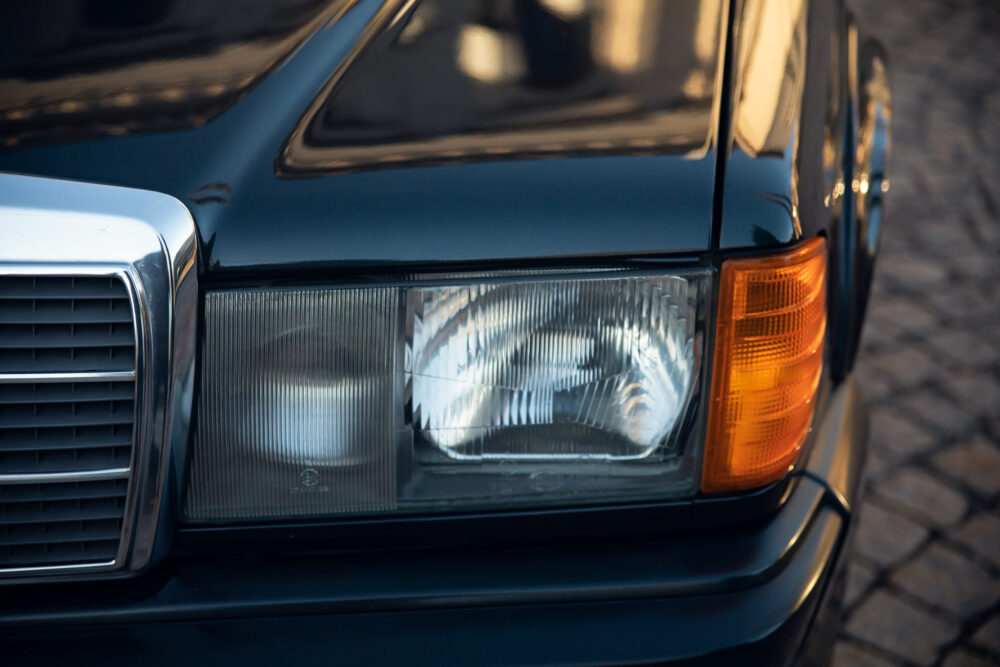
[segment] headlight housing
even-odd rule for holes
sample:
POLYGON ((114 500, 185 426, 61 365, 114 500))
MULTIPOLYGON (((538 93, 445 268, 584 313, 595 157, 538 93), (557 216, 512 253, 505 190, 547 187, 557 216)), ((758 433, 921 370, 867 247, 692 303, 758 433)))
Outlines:
POLYGON ((498 276, 374 286, 222 290, 207 293, 200 395, 185 514, 193 522, 299 518, 364 513, 431 512, 692 496, 699 484, 698 407, 703 393, 706 321, 710 290, 709 271, 665 273, 625 272, 539 277, 498 276))

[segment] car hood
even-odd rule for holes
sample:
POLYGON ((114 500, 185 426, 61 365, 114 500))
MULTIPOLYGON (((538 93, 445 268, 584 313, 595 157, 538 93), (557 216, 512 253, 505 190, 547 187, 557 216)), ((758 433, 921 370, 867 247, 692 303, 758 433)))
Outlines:
POLYGON ((13 39, 0 72, 0 170, 152 189, 174 195, 190 208, 198 226, 205 274, 225 277, 315 269, 535 262, 690 254, 710 248, 725 9, 722 0, 691 2, 425 0, 418 2, 362 0, 261 2, 175 0, 150 3, 103 3, 52 15, 31 4, 6 21, 13 39))

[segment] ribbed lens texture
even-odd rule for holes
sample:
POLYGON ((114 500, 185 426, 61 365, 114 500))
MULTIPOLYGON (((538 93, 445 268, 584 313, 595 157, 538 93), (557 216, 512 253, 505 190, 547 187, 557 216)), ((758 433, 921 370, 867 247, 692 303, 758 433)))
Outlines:
POLYGON ((688 445, 703 353, 703 323, 697 310, 705 300, 707 273, 687 276, 624 276, 576 279, 490 279, 477 283, 355 289, 237 290, 206 295, 206 332, 201 370, 202 386, 192 458, 186 516, 196 522, 368 513, 432 511, 675 496, 693 493, 698 452, 688 445))
POLYGON ((202 393, 197 420, 197 444, 192 455, 187 513, 192 520, 211 520, 300 516, 391 510, 395 505, 396 459, 394 446, 393 371, 399 297, 396 289, 367 289, 215 292, 206 295, 205 337, 202 364, 202 393))
POLYGON ((671 453, 663 448, 687 403, 695 373, 694 318, 689 309, 689 283, 684 277, 664 277, 481 284, 409 290, 406 312, 414 330, 406 348, 406 368, 412 402, 412 422, 419 438, 450 458, 463 461, 621 461, 671 453))
POLYGON ((816 239, 789 253, 770 257, 727 260, 722 270, 712 402, 702 488, 706 492, 742 490, 772 482, 787 472, 796 458, 812 422, 815 396, 822 372, 822 359, 826 320, 826 248, 822 239, 816 239))

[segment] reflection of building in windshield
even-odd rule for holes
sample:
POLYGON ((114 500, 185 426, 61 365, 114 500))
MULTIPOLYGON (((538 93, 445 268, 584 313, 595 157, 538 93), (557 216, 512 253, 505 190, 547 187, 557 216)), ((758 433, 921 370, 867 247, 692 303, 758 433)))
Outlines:
POLYGON ((709 148, 715 124, 720 38, 723 20, 721 0, 424 0, 366 45, 340 79, 331 80, 291 136, 279 159, 279 170, 285 174, 373 168, 392 165, 490 159, 632 152, 702 154, 709 148))
POLYGON ((750 156, 783 154, 787 149, 795 127, 803 88, 806 68, 806 16, 804 0, 754 0, 745 4, 743 18, 745 35, 741 42, 737 71, 739 90, 733 123, 735 144, 750 156))
POLYGON ((45 2, 12 3, 0 15, 0 19, 17 4, 17 16, 7 23, 18 28, 5 34, 4 56, 0 63, 0 140, 2 147, 16 147, 40 141, 72 140, 109 134, 118 135, 134 131, 200 125, 225 110, 321 25, 349 7, 356 0, 287 0, 277 3, 270 0, 94 0, 76 3, 76 13, 65 7, 56 12, 47 11, 45 2))

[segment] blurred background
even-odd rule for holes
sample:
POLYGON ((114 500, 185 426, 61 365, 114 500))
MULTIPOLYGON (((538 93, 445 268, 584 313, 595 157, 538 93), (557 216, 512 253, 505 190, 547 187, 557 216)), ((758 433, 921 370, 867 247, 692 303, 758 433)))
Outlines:
POLYGON ((1000 290, 997 283, 1000 273, 1000 4, 994 0, 848 0, 862 29, 876 34, 888 48, 893 88, 894 136, 888 216, 858 367, 862 386, 872 406, 872 433, 867 470, 868 486, 849 571, 847 611, 834 665, 1000 665, 1000 290))

